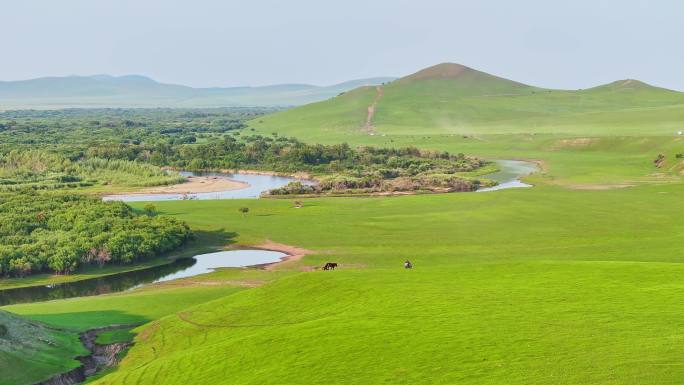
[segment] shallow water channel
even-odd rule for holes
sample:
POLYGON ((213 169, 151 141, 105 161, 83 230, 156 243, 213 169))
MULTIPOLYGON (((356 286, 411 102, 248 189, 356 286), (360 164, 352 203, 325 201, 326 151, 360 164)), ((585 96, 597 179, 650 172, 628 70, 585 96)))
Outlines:
MULTIPOLYGON (((158 201, 192 199, 204 200, 213 199, 256 199, 264 192, 284 186, 291 182, 298 181, 304 184, 314 184, 314 181, 289 177, 251 174, 233 174, 214 172, 202 173, 198 172, 180 171, 181 175, 188 176, 208 176, 226 178, 247 183, 248 187, 240 189, 213 192, 186 194, 120 194, 103 196, 103 200, 118 200, 130 202, 139 201, 158 201)), ((478 192, 492 191, 522 187, 531 187, 531 185, 523 183, 519 179, 538 170, 537 165, 531 162, 515 160, 496 160, 499 166, 499 171, 483 176, 496 181, 500 184, 495 186, 478 190, 478 192)))
POLYGON ((253 199, 258 198, 262 192, 282 187, 291 182, 298 181, 304 184, 313 184, 314 182, 309 180, 290 177, 250 174, 234 174, 214 172, 197 172, 181 171, 180 174, 184 176, 205 176, 225 178, 237 181, 248 183, 248 187, 232 190, 213 192, 186 194, 120 194, 103 196, 103 200, 118 200, 130 202, 137 201, 157 201, 191 199, 205 200, 214 199, 253 199))
POLYGON ((483 192, 494 191, 513 188, 521 188, 532 187, 532 185, 523 182, 519 179, 538 171, 538 166, 534 163, 526 161, 512 160, 496 160, 500 170, 491 174, 485 175, 482 177, 499 182, 496 186, 480 189, 476 192, 483 192))
POLYGON ((180 259, 170 264, 95 278, 59 284, 0 290, 0 306, 12 304, 34 302, 76 297, 97 295, 123 291, 154 283, 195 276, 212 272, 215 269, 225 267, 244 267, 278 262, 288 255, 280 252, 265 250, 230 250, 198 255, 191 258, 180 259))

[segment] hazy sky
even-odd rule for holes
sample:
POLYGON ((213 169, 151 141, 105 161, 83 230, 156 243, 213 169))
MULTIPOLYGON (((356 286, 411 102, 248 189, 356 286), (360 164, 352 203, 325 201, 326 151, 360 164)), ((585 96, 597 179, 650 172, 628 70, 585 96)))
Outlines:
POLYGON ((330 84, 356 78, 405 75, 427 66, 446 61, 457 62, 501 76, 539 86, 565 88, 583 88, 623 78, 637 78, 653 84, 684 90, 684 1, 676 0, 537 0, 451 0, 364 0, 317 1, 292 0, 0 0, 0 80, 10 80, 59 75, 108 73, 113 74, 143 74, 161 81, 198 86, 259 85, 277 83, 330 84))

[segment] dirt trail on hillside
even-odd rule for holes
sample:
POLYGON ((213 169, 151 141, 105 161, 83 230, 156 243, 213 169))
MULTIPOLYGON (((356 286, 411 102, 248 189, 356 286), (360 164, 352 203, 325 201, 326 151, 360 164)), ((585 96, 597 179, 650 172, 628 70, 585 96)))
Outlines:
POLYGON ((364 127, 365 131, 369 133, 374 133, 373 119, 375 114, 377 104, 383 96, 383 88, 379 84, 376 88, 376 96, 373 102, 367 109, 367 114, 366 121, 364 127))

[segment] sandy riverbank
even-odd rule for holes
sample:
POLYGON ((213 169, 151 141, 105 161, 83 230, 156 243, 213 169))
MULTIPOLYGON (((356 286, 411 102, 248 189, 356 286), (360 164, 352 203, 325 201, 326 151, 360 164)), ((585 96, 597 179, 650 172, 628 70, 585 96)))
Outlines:
POLYGON ((317 253, 314 251, 294 246, 278 243, 268 240, 260 245, 246 246, 234 246, 235 248, 242 249, 254 249, 274 251, 281 252, 287 255, 279 260, 281 261, 261 265, 261 267, 267 270, 273 270, 289 262, 295 262, 301 260, 305 255, 317 253))
POLYGON ((225 177, 211 176, 188 176, 186 182, 178 184, 163 186, 155 186, 134 192, 131 194, 186 194, 205 193, 226 191, 242 189, 249 187, 249 183, 233 180, 225 177))

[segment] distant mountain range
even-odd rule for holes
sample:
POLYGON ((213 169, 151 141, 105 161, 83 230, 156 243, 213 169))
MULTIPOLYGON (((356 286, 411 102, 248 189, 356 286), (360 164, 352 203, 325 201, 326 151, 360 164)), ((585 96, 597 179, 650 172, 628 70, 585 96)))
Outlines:
POLYGON ((137 75, 116 76, 104 75, 88 76, 47 77, 18 81, 0 81, 0 110, 27 108, 45 109, 89 107, 95 108, 112 107, 216 107, 239 106, 294 106, 324 100, 360 86, 375 85, 395 80, 390 77, 383 77, 354 80, 329 86, 319 86, 304 84, 286 84, 256 87, 198 88, 181 85, 160 83, 148 77, 137 75))

